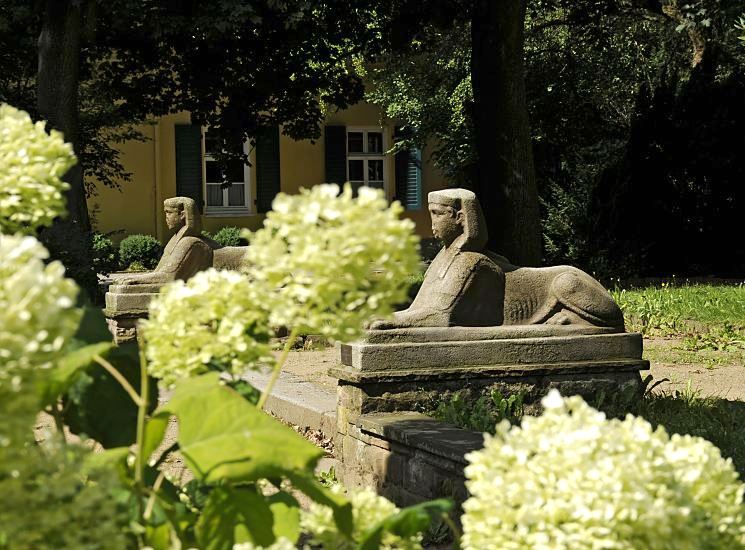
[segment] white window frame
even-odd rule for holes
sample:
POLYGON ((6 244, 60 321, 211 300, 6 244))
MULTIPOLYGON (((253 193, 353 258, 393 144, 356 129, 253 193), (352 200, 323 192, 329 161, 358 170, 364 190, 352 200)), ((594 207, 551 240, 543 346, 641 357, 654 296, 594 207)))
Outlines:
MULTIPOLYGON (((207 162, 214 162, 213 157, 207 153, 206 146, 206 137, 209 129, 203 128, 201 141, 202 151, 202 179, 205 209, 204 215, 212 217, 235 217, 252 215, 254 206, 253 198, 251 190, 251 167, 245 164, 243 166, 243 171, 244 181, 232 183, 243 183, 244 187, 244 204, 239 206, 229 206, 229 188, 222 189, 223 195, 223 206, 211 206, 207 204, 207 199, 208 195, 207 190, 208 185, 206 173, 207 162)), ((242 148, 243 153, 248 155, 251 149, 249 141, 244 141, 242 148)))
POLYGON ((383 191, 387 197, 389 193, 389 178, 388 171, 389 155, 385 153, 388 151, 388 137, 385 128, 376 126, 360 126, 358 127, 347 127, 345 136, 346 160, 346 169, 347 181, 351 181, 349 173, 349 160, 363 160, 363 181, 362 185, 366 186, 369 180, 368 160, 383 160, 383 191), (367 137, 369 132, 380 133, 382 137, 382 151, 379 153, 371 153, 367 152, 368 141, 367 137), (363 152, 349 152, 349 133, 363 133, 363 152))

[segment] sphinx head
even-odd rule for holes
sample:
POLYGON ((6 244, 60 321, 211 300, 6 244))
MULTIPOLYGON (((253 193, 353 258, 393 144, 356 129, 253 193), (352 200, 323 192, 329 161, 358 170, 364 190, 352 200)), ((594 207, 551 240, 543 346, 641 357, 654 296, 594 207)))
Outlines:
POLYGON ((167 226, 171 229, 176 229, 186 225, 188 235, 197 236, 200 234, 199 219, 197 212, 196 203, 193 199, 186 197, 172 197, 164 201, 164 208, 167 226))
POLYGON ((456 188, 432 192, 428 194, 429 209, 431 214, 433 235, 444 242, 446 247, 455 246, 458 250, 471 251, 483 251, 487 241, 487 233, 486 224, 478 200, 473 192, 465 189, 456 188))

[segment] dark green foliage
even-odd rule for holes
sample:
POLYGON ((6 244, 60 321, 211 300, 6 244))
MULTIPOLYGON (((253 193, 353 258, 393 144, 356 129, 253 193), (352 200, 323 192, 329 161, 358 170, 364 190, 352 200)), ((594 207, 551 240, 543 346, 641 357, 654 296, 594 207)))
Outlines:
MULTIPOLYGON (((96 440, 105 448, 110 448, 130 445, 136 440, 136 431, 137 407, 131 398, 116 380, 102 366, 91 362, 88 367, 77 374, 64 399, 64 418, 72 433, 86 435, 96 440)), ((136 345, 129 344, 113 348, 103 355, 128 381, 138 393, 140 372, 139 359, 136 345)), ((149 410, 154 410, 157 405, 158 390, 156 382, 153 378, 150 383, 149 410)))
POLYGON ((122 266, 129 266, 136 261, 147 269, 151 270, 155 268, 162 254, 162 248, 159 241, 150 235, 135 234, 127 237, 121 241, 119 248, 119 260, 122 266))
POLYGON ((42 230, 39 235, 40 240, 49 251, 51 260, 59 260, 65 267, 67 277, 73 279, 90 298, 96 298, 98 290, 97 285, 96 269, 93 263, 93 251, 91 234, 79 224, 66 221, 56 225, 52 228, 42 230))
POLYGON ((118 270, 119 266, 118 257, 118 250, 109 236, 98 232, 92 232, 92 241, 93 265, 97 273, 101 273, 106 274, 118 270))

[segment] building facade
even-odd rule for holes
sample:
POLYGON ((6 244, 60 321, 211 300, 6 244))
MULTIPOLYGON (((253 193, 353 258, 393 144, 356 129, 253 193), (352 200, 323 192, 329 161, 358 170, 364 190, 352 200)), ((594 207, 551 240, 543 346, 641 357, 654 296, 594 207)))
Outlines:
POLYGON ((350 182, 354 188, 364 185, 383 189, 389 200, 399 200, 406 209, 405 216, 415 221, 418 234, 425 238, 431 236, 430 220, 426 208, 426 193, 445 187, 444 176, 427 160, 427 152, 414 149, 394 155, 386 153, 394 143, 398 129, 393 123, 383 122, 379 107, 361 102, 345 110, 328 114, 320 140, 296 141, 281 134, 279 128, 273 128, 256 137, 255 148, 245 143, 243 151, 249 154, 250 166, 238 162, 226 167, 225 172, 231 185, 223 189, 221 169, 212 157, 213 148, 208 131, 192 124, 188 113, 163 116, 154 124, 142 126, 140 130, 148 138, 145 142, 130 141, 121 146, 121 162, 132 175, 132 182, 122 183, 121 190, 99 187, 97 194, 89 199, 89 208, 93 215, 95 228, 103 233, 116 232, 117 238, 136 233, 150 234, 162 241, 167 240, 167 229, 162 211, 163 199, 179 195, 190 196, 202 205, 202 227, 212 233, 227 225, 258 230, 277 192, 296 193, 301 188, 328 182, 350 182))

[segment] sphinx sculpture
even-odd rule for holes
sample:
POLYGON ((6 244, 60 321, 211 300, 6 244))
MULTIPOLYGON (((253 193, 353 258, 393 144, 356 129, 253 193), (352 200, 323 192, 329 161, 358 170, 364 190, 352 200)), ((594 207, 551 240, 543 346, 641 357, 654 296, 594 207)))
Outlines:
POLYGON ((114 284, 121 285, 161 285, 174 280, 187 280, 195 274, 210 267, 223 268, 237 268, 245 252, 245 247, 224 247, 202 235, 195 201, 187 197, 175 197, 164 200, 164 211, 167 225, 170 230, 175 232, 166 245, 161 259, 153 271, 138 273, 117 274, 113 276, 114 284))
POLYGON ((624 322, 621 310, 601 284, 585 272, 571 266, 559 266, 540 268, 516 267, 503 257, 486 250, 487 235, 484 217, 475 194, 465 189, 449 189, 429 193, 428 198, 434 236, 442 241, 444 246, 430 265, 418 294, 409 308, 395 313, 393 319, 376 321, 371 325, 372 329, 427 327, 526 325, 538 324, 591 326, 624 331, 624 322))
POLYGON ((339 362, 328 371, 338 379, 337 437, 354 449, 359 442, 357 434, 399 424, 404 416, 389 417, 380 413, 420 410, 423 403, 440 403, 456 394, 467 400, 485 399, 485 403, 493 403, 496 396, 519 396, 525 412, 540 412, 540 401, 549 388, 556 388, 564 395, 580 395, 591 401, 602 395, 613 397, 618 405, 643 393, 640 371, 650 367, 644 358, 641 334, 625 332, 622 311, 601 284, 585 272, 570 266, 537 268, 517 267, 504 258, 486 249, 487 236, 484 216, 474 193, 463 189, 449 189, 428 194, 433 234, 445 244, 427 270, 421 287, 410 307, 395 313, 392 319, 374 321, 362 340, 339 344, 339 362))
POLYGON ((138 273, 122 273, 110 275, 111 283, 105 297, 106 307, 104 311, 117 342, 124 342, 135 337, 137 320, 146 316, 151 299, 157 294, 163 285, 175 280, 187 280, 199 272, 212 267, 223 269, 237 269, 245 254, 246 247, 224 247, 202 235, 195 201, 187 197, 173 197, 164 201, 164 209, 167 226, 174 233, 167 243, 160 261, 153 271, 138 273))

